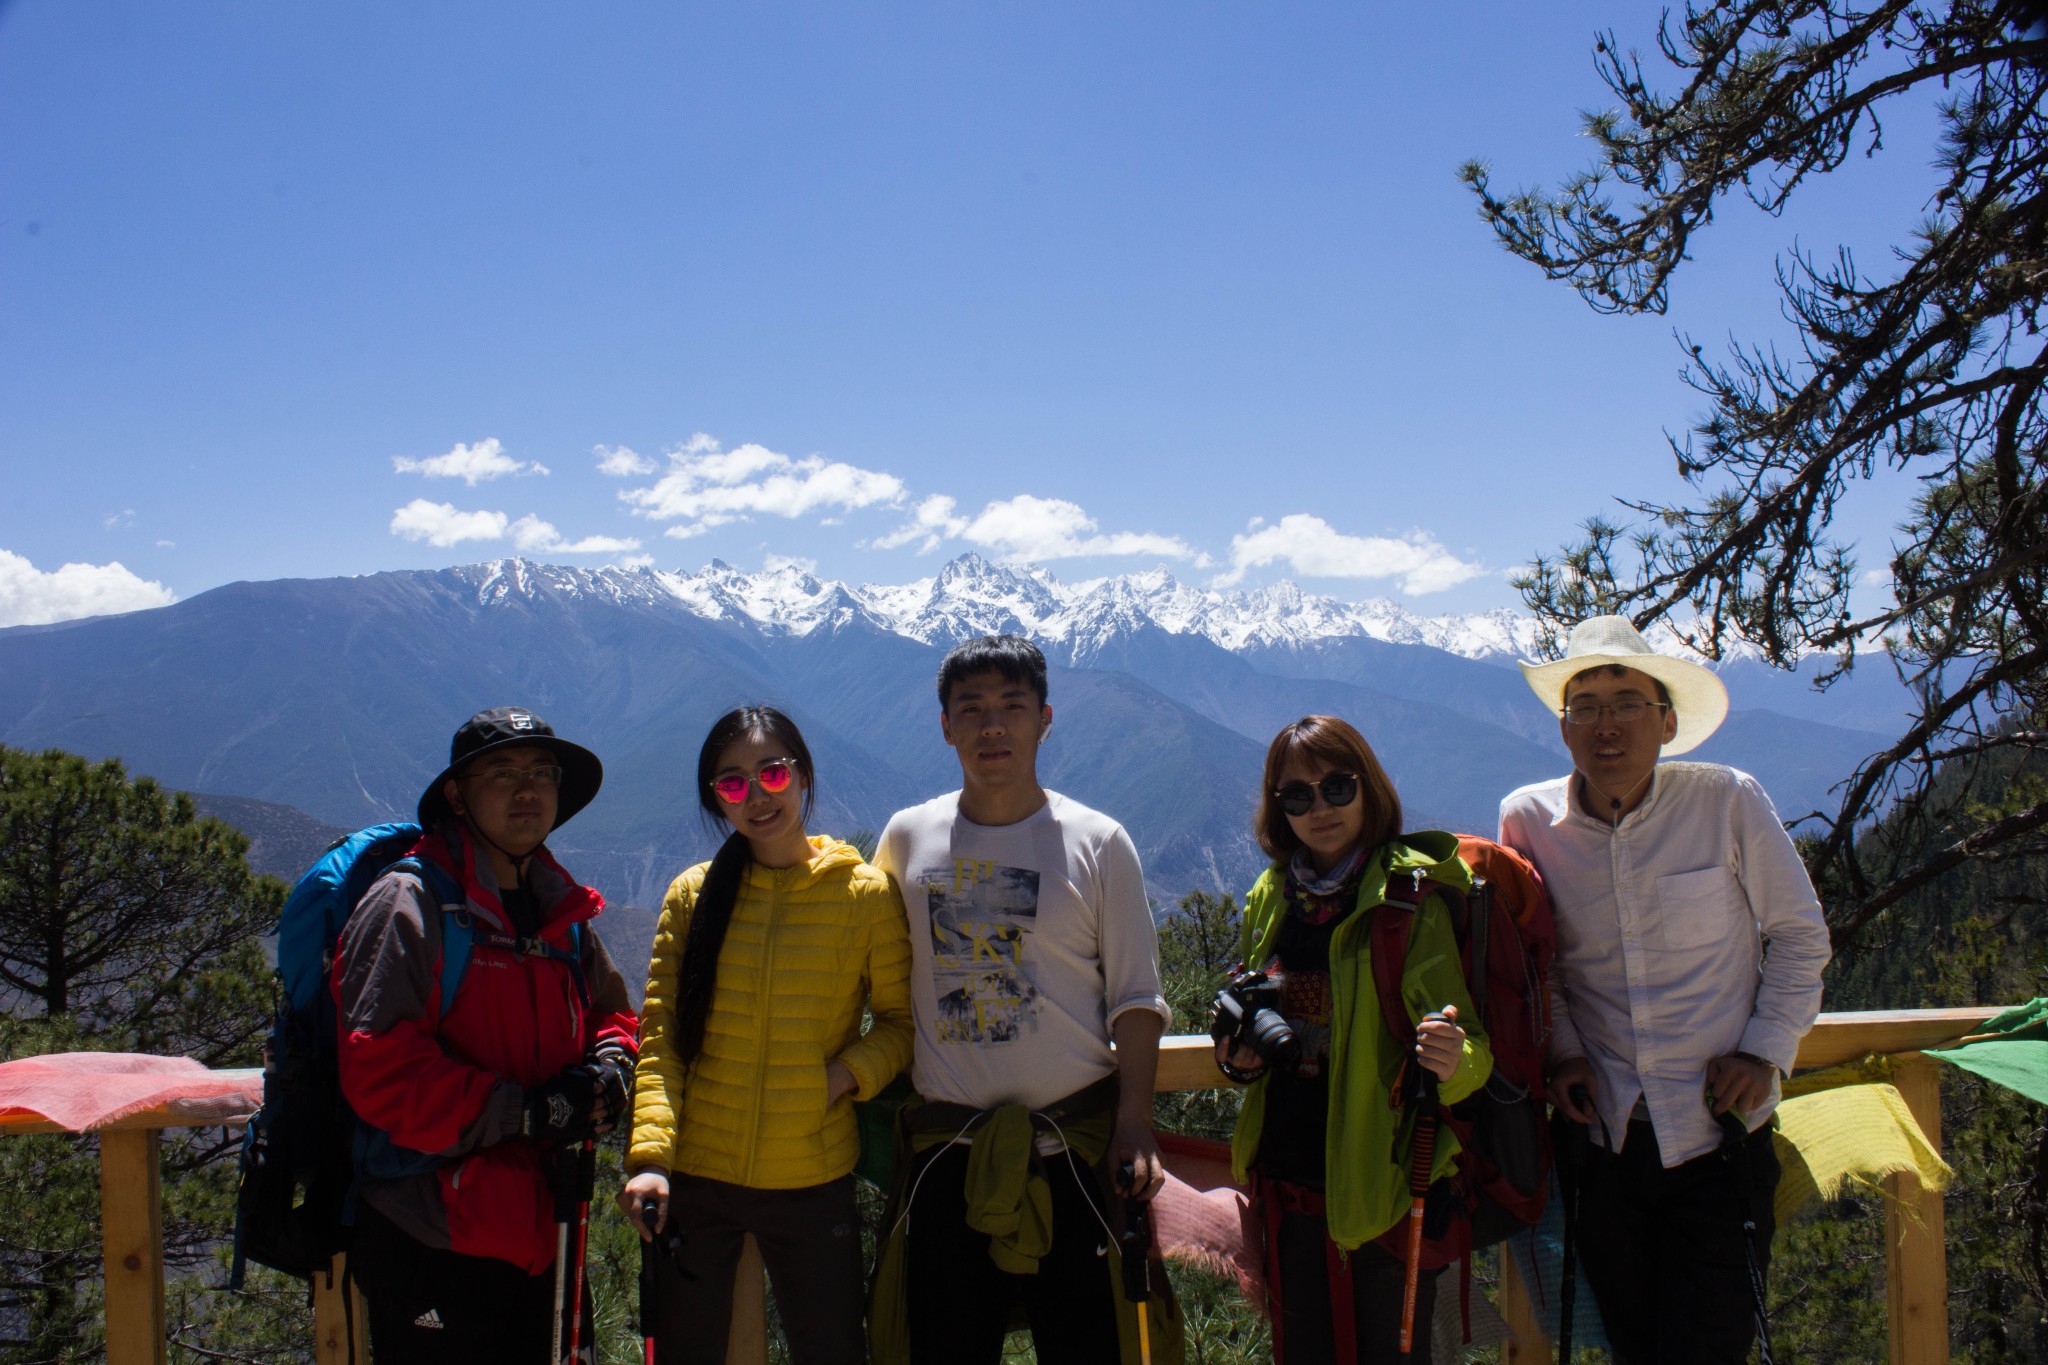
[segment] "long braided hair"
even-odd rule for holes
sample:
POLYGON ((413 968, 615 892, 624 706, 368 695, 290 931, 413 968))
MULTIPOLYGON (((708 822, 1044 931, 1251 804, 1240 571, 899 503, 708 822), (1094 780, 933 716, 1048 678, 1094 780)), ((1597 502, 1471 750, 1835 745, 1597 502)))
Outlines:
MULTIPOLYGON (((734 829, 720 846, 698 891, 679 966, 672 1040, 678 1066, 687 1069, 701 1052, 716 981, 718 961, 751 852, 746 836, 734 829)), ((727 808, 711 787, 725 749, 744 738, 767 739, 782 747, 804 782, 802 818, 809 823, 817 787, 811 754, 796 724, 786 715, 770 705, 735 707, 714 724, 701 747, 697 769, 697 794, 707 825, 714 830, 729 822, 727 808)))

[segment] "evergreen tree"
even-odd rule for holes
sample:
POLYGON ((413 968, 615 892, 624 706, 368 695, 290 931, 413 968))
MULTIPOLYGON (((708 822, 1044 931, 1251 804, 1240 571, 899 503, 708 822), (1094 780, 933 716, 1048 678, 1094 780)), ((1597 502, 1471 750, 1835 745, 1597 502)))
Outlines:
MULTIPOLYGON (((224 823, 196 817, 190 798, 128 776, 117 761, 96 764, 58 751, 31 754, 0 747, 0 1060, 79 1049, 189 1055, 216 1067, 258 1066, 270 995, 256 936, 274 923, 284 888, 248 871, 245 838, 224 823)), ((100 1247, 96 1139, 53 1135, 0 1139, 0 1361, 86 1360, 100 1355, 100 1247)), ((167 1264, 185 1273, 213 1261, 232 1227, 233 1139, 225 1130, 168 1130, 163 1151, 167 1264)), ((173 1340, 213 1350, 232 1339, 236 1358, 296 1358, 311 1347, 302 1298, 277 1284, 233 1306, 187 1273, 172 1288, 173 1340)))
POLYGON ((1801 333, 1796 351, 1740 346, 1719 362, 1686 339, 1686 377, 1710 408, 1670 449, 1697 494, 1677 504, 1626 503, 1630 519, 1588 521, 1585 539, 1537 562, 1517 584, 1543 623, 1552 653, 1564 626, 1600 611, 1668 622, 1709 657, 1744 639, 1782 666, 1813 653, 1833 654, 1838 677, 1880 632, 1920 706, 1898 739, 1864 761, 1820 820, 1812 857, 1838 947, 1916 891, 1975 858, 2048 852, 2048 802, 1991 810, 1963 800, 1971 782, 1935 783, 1937 767, 1979 768, 2005 751, 2039 752, 2048 702, 2048 498, 2043 489, 2048 354, 2041 313, 2048 273, 2048 161, 2041 105, 2048 55, 2041 5, 2010 0, 1736 0, 1688 4, 1657 33, 1670 90, 1609 35, 1596 41, 1596 68, 1619 105, 1585 117, 1599 159, 1556 191, 1495 194, 1485 165, 1463 170, 1500 242, 1606 312, 1659 312, 1695 234, 1736 194, 1776 215, 1809 179, 1882 147, 1882 117, 1902 99, 1937 99, 1943 139, 1927 185, 1930 210, 1882 276, 1867 272, 1846 249, 1828 258, 1796 249, 1779 266, 1784 313, 1801 333), (1896 605, 1856 620, 1849 611, 1855 552, 1830 530, 1835 510, 1881 467, 1909 473, 1925 484, 1887 563, 1896 605), (1894 822, 1894 839, 1860 842, 1857 832, 1880 814, 1894 822))

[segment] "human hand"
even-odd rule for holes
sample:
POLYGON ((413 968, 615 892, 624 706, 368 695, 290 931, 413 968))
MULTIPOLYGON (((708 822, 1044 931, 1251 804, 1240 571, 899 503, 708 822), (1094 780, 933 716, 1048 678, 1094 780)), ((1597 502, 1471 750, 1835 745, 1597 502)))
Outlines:
POLYGON ((656 1234, 666 1227, 669 1202, 669 1181, 666 1173, 658 1170, 644 1170, 633 1175, 616 1196, 616 1203, 644 1242, 653 1243, 656 1234), (642 1212, 644 1206, 651 1201, 656 1207, 656 1217, 652 1230, 648 1227, 642 1212))
POLYGON ((1150 1200, 1163 1185, 1165 1176, 1163 1163, 1148 1115, 1137 1119, 1119 1118, 1112 1138, 1109 1157, 1112 1168, 1117 1172, 1119 1185, 1127 1198, 1140 1201, 1150 1200), (1127 1182, 1123 1174, 1127 1169, 1130 1174, 1127 1182))
POLYGON ((565 1069, 545 1083, 525 1089, 521 1134, 551 1149, 576 1145, 593 1136, 599 1102, 599 1084, 593 1068, 579 1064, 565 1069))
POLYGON ((1457 1008, 1448 1004, 1440 1014, 1427 1017, 1417 1027, 1416 1054, 1420 1064, 1441 1080, 1448 1080, 1461 1060, 1466 1033, 1457 1023, 1457 1008))
POLYGON ((1597 1089, 1591 1064, 1585 1057, 1574 1057, 1558 1063, 1552 1069, 1546 1084, 1550 1098, 1557 1110, 1573 1121, 1588 1126, 1597 1120, 1597 1110, 1593 1107, 1592 1098, 1597 1089))
POLYGON ((1223 1070, 1225 1075, 1242 1083, 1248 1083, 1264 1072, 1268 1064, 1255 1050, 1232 1039, 1223 1039, 1215 1042, 1215 1053, 1219 1070, 1223 1070), (1230 1075, 1232 1070, 1242 1074, 1237 1076, 1230 1075))
POLYGON ((630 1118, 634 1061, 617 1048, 607 1048, 598 1052, 585 1064, 596 1083, 597 1093, 592 1112, 592 1132, 597 1135, 608 1133, 620 1123, 630 1118))
POLYGON ((827 1108, 843 1097, 853 1094, 858 1090, 858 1082, 851 1070, 843 1061, 835 1059, 826 1066, 827 1094, 827 1108))
POLYGON ((1711 1059, 1706 1067, 1707 1086, 1712 1098, 1711 1111, 1716 1117, 1733 1109, 1744 1121, 1769 1101, 1772 1085, 1777 1073, 1774 1066, 1746 1057, 1730 1054, 1711 1059))

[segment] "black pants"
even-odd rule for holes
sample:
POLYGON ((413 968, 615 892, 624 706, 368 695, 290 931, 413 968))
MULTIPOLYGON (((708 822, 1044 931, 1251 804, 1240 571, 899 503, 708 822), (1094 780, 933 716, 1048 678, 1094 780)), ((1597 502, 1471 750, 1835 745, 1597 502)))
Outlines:
MULTIPOLYGON (((489 1361, 511 1365, 554 1365, 566 1350, 569 1325, 565 1319, 561 1345, 550 1350, 555 1278, 552 1270, 531 1276, 510 1262, 430 1248, 405 1233, 361 1200, 349 1260, 351 1276, 367 1302, 372 1358, 380 1365, 445 1365, 457 1361, 489 1361)), ((589 1319, 589 1290, 586 1282, 581 1346, 586 1360, 594 1357, 595 1345, 589 1319)))
POLYGON ((680 1269, 661 1256, 656 1343, 658 1365, 725 1365, 735 1278, 744 1235, 754 1235, 776 1297, 794 1365, 861 1365, 865 1360, 864 1287, 859 1220, 851 1175, 821 1185, 787 1190, 762 1190, 673 1172, 670 1177, 670 1220, 684 1235, 680 1269))
POLYGON ((1753 1300, 1742 1227, 1745 1211, 1752 1210, 1758 1224, 1754 1245, 1759 1267, 1766 1270, 1774 1224, 1771 1207, 1780 1172, 1768 1127, 1753 1134, 1733 1153, 1711 1152, 1666 1170, 1651 1123, 1631 1121, 1620 1155, 1608 1153, 1597 1140, 1589 1144, 1578 1228, 1578 1258, 1596 1294, 1617 1361, 1627 1365, 1743 1365, 1754 1338, 1753 1300))
POLYGON ((990 1237, 967 1227, 963 1185, 969 1149, 963 1144, 936 1148, 911 1178, 917 1189, 908 1216, 906 1273, 912 1365, 991 1365, 999 1359, 1014 1305, 1021 1302, 1033 1334, 1037 1360, 1065 1365, 1117 1365, 1121 1350, 1107 1258, 1109 1238, 1092 1190, 1093 1177, 1065 1153, 1045 1158, 1053 1215, 1053 1241, 1036 1274, 1012 1274, 999 1269, 989 1256, 990 1237))
MULTIPOLYGON (((1331 1281, 1332 1250, 1324 1218, 1309 1214, 1283 1213, 1276 1250, 1280 1276, 1279 1358, 1287 1365, 1334 1365, 1339 1359, 1331 1281)), ((1376 1244, 1367 1244, 1338 1261, 1338 1274, 1349 1273, 1357 1363, 1361 1365, 1395 1365, 1400 1362, 1399 1335, 1405 1289, 1405 1263, 1376 1244)), ((1431 1365, 1431 1332, 1439 1271, 1423 1272, 1418 1283, 1411 1365, 1431 1365)))

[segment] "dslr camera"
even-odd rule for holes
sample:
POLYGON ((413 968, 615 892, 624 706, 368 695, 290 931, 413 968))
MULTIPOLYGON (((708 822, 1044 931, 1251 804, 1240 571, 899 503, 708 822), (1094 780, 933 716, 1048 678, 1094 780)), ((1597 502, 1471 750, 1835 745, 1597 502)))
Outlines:
POLYGON ((1263 971, 1241 968, 1216 995, 1210 1033, 1213 1040, 1247 1047, 1267 1064, 1292 1073, 1301 1059, 1301 1042, 1280 1011, 1280 986, 1263 971))

